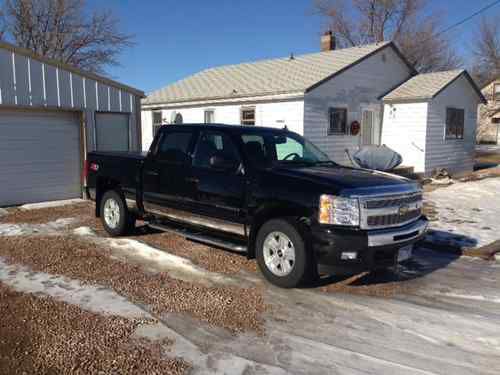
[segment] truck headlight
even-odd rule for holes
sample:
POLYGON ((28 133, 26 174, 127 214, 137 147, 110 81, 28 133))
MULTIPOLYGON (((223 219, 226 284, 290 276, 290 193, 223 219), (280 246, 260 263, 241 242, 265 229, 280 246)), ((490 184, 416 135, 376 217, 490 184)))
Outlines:
POLYGON ((324 224, 351 226, 359 226, 360 220, 360 212, 358 199, 340 197, 325 194, 320 196, 319 209, 319 223, 324 224))

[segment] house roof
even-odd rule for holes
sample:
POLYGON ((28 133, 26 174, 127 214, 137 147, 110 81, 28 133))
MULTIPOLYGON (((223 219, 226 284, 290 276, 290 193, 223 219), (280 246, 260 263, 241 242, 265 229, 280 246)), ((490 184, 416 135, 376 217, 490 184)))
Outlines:
POLYGON ((419 74, 411 78, 387 94, 383 98, 384 101, 397 101, 420 100, 426 100, 433 99, 447 87, 457 79, 462 76, 465 76, 482 101, 486 101, 480 90, 465 69, 459 69, 457 70, 453 70, 438 72, 419 74))
POLYGON ((345 70, 382 49, 390 46, 399 54, 413 72, 413 69, 402 56, 392 42, 384 42, 356 47, 283 58, 264 60, 255 62, 224 66, 207 69, 151 93, 141 102, 146 105, 157 104, 177 103, 206 100, 229 99, 247 97, 296 93, 304 93, 335 75, 345 70))

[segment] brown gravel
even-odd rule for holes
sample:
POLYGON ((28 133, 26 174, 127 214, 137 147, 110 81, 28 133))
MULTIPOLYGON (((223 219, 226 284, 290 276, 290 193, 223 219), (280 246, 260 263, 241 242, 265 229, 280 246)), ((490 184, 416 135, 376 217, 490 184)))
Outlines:
POLYGON ((139 322, 116 317, 106 317, 79 309, 78 307, 51 299, 16 292, 0 283, 0 374, 92 374, 102 373, 129 374, 181 374, 187 372, 189 366, 181 360, 162 358, 160 345, 167 342, 153 343, 144 340, 133 340, 131 336, 139 322))
POLYGON ((10 262, 24 264, 35 270, 61 275, 107 286, 135 302, 151 306, 152 311, 158 314, 169 312, 187 313, 207 323, 229 329, 233 332, 252 331, 262 334, 263 330, 261 315, 265 308, 261 292, 256 288, 220 287, 207 287, 171 278, 167 273, 147 274, 138 266, 120 262, 109 257, 109 250, 100 248, 96 249, 93 244, 82 239, 70 236, 34 237, 12 237, 3 239, 0 254, 10 262))
POLYGON ((155 233, 142 236, 138 236, 134 238, 156 248, 165 250, 171 253, 191 260, 192 262, 209 271, 226 274, 236 274, 243 270, 253 273, 257 271, 257 266, 255 260, 248 260, 245 255, 232 253, 224 250, 213 248, 186 240, 180 236, 168 233, 155 233))
MULTIPOLYGON (((194 263, 210 271, 227 274, 236 274, 243 270, 250 272, 257 272, 256 261, 247 259, 244 255, 232 253, 188 241, 182 237, 169 233, 159 233, 148 229, 138 222, 136 232, 130 238, 136 239, 155 247, 189 259, 194 263)), ((81 226, 87 226, 91 228, 100 236, 108 236, 102 226, 100 219, 95 217, 94 203, 89 201, 65 206, 32 210, 22 210, 15 208, 9 209, 9 215, 0 218, 0 223, 15 223, 42 224, 62 218, 76 218, 77 222, 67 227, 68 231, 81 226)))

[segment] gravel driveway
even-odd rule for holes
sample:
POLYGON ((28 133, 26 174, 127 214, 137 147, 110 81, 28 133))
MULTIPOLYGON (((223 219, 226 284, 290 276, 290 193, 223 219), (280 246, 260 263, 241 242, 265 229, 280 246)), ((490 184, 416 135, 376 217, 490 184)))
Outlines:
POLYGON ((125 239, 109 239, 93 216, 93 205, 84 203, 33 210, 9 209, 0 222, 0 373, 138 373, 323 374, 327 373, 350 374, 496 374, 500 373, 500 263, 436 252, 425 248, 417 249, 415 258, 394 272, 358 275, 347 279, 331 278, 322 280, 317 288, 285 290, 273 287, 262 280, 253 263, 239 255, 191 243, 173 235, 154 232, 138 225, 135 235, 125 239))

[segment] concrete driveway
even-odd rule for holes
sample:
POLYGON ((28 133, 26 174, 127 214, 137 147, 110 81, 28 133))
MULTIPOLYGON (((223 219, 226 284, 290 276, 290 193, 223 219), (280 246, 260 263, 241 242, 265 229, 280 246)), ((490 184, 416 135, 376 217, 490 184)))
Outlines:
MULTIPOLYGON (((358 275, 349 279, 327 278, 314 288, 285 290, 274 287, 262 280, 253 263, 238 255, 190 243, 174 236, 138 229, 136 235, 125 239, 112 239, 105 236, 96 220, 92 218, 92 207, 85 202, 69 206, 32 211, 11 211, 0 219, 0 285, 11 291, 2 300, 17 301, 29 295, 31 299, 15 305, 25 308, 53 302, 49 311, 62 311, 56 317, 64 325, 66 315, 78 314, 105 339, 103 343, 90 338, 58 346, 65 333, 32 324, 30 337, 42 337, 22 355, 25 345, 21 337, 0 348, 0 371, 3 363, 25 370, 53 368, 63 373, 76 366, 88 373, 92 369, 109 372, 118 364, 132 373, 323 374, 499 374, 500 368, 500 263, 439 252, 423 247, 416 249, 414 259, 393 272, 358 275), (122 332, 121 342, 127 342, 126 349, 115 343, 117 332, 122 332), (123 319, 122 323, 101 319, 123 319), (134 368, 133 363, 147 366, 134 368), (17 358, 14 363, 4 358, 17 358)), ((8 305, 0 305, 1 315, 21 326, 38 320, 16 321, 8 305)), ((85 328, 71 326, 67 331, 85 337, 85 328)), ((3 338, 8 328, 0 323, 0 334, 3 338)), ((441 202, 437 196, 432 198, 437 207, 441 202)))

